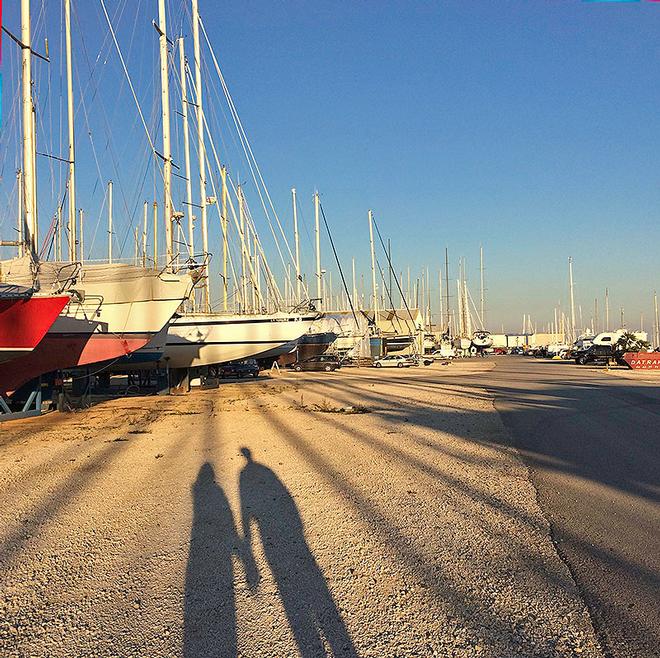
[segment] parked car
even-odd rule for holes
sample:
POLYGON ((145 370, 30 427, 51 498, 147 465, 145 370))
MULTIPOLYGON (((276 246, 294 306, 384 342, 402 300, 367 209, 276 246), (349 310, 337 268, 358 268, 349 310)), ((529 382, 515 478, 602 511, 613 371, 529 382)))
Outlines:
POLYGON ((230 362, 221 366, 220 371, 220 378, 234 377, 239 378, 251 376, 255 378, 259 376, 259 367, 255 359, 252 359, 243 361, 230 362))
POLYGON ((374 359, 373 366, 378 368, 383 367, 398 367, 400 368, 413 366, 418 364, 417 360, 412 357, 400 355, 389 355, 374 359))
POLYGON ((336 370, 340 368, 341 364, 338 358, 333 355, 317 355, 319 356, 310 357, 301 361, 297 361, 292 364, 292 368, 297 372, 306 371, 324 371, 328 372, 336 370))
POLYGON ((588 363, 592 363, 598 361, 606 361, 616 356, 615 351, 612 345, 602 344, 592 344, 591 346, 574 354, 575 362, 580 365, 584 365, 588 363))

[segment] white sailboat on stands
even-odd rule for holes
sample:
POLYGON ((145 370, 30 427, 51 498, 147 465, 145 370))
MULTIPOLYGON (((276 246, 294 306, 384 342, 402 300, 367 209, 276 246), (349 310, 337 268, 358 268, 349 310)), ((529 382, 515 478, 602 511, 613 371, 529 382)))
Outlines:
MULTIPOLYGON (((65 0, 65 12, 69 149, 67 189, 69 207, 68 211, 69 261, 48 261, 39 259, 36 199, 36 138, 33 119, 34 109, 32 94, 31 55, 30 0, 21 0, 22 25, 23 173, 23 223, 27 255, 0 262, 0 283, 25 286, 44 292, 55 291, 68 293, 71 299, 39 344, 29 353, 0 366, 0 394, 10 394, 27 382, 49 372, 74 368, 123 357, 148 344, 167 324, 179 306, 188 298, 193 286, 191 276, 175 274, 170 260, 162 270, 145 268, 112 261, 112 235, 110 235, 108 263, 89 263, 82 260, 82 248, 76 234, 75 160, 74 141, 70 0, 65 0)), ((171 233, 171 215, 165 214, 166 233, 171 233)), ((165 188, 166 206, 170 191, 165 188)))
MULTIPOLYGON (((210 366, 259 355, 295 341, 307 331, 319 314, 312 306, 303 304, 291 310, 284 309, 283 300, 267 261, 248 208, 241 185, 232 185, 226 169, 220 162, 204 111, 201 71, 201 53, 200 32, 203 34, 232 116, 251 172, 266 211, 262 193, 271 200, 232 100, 200 17, 197 0, 191 0, 194 61, 195 112, 197 127, 197 146, 199 169, 199 205, 204 256, 209 255, 209 244, 207 212, 209 204, 218 210, 222 235, 222 280, 223 296, 221 312, 213 312, 210 291, 210 271, 205 277, 201 300, 174 319, 169 327, 164 352, 160 361, 170 368, 184 368, 210 366), (229 248, 230 218, 240 250, 240 279, 236 275, 229 248), (228 292, 229 266, 232 271, 234 281, 240 280, 234 291, 239 300, 239 312, 230 313, 228 292), (207 166, 207 138, 215 167, 207 166), (207 171, 215 195, 207 198, 207 171), (218 186, 212 174, 213 169, 220 172, 221 180, 218 186), (261 284, 262 272, 266 283, 267 295, 262 295, 261 284), (221 189, 221 204, 217 203, 217 188, 221 189), (232 199, 232 192, 237 199, 238 213, 232 199)), ((188 106, 186 79, 190 72, 185 60, 183 39, 179 39, 182 106, 188 106)), ((191 187, 186 185, 189 249, 194 253, 195 234, 192 213, 193 204, 191 187)), ((186 166, 188 171, 190 161, 187 131, 187 110, 182 111, 186 166)))

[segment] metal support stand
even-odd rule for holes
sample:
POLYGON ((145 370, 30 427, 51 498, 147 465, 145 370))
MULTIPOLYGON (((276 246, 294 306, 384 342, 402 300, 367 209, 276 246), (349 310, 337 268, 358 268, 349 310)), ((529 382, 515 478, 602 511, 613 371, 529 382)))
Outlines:
POLYGON ((41 415, 42 396, 41 379, 38 379, 35 389, 31 391, 21 410, 22 411, 12 411, 4 398, 0 396, 0 422, 10 420, 32 417, 41 415))

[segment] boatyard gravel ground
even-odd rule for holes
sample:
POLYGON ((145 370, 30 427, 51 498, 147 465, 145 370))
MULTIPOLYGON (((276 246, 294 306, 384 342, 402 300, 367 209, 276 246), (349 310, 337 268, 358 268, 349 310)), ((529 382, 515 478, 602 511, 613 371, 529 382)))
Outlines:
POLYGON ((83 411, 0 425, 0 656, 273 657, 359 656, 379 658, 442 656, 498 658, 600 656, 589 617, 566 567, 557 555, 526 470, 509 443, 490 396, 452 383, 453 375, 493 367, 488 361, 402 370, 345 369, 336 373, 284 374, 178 397, 115 399, 83 411))

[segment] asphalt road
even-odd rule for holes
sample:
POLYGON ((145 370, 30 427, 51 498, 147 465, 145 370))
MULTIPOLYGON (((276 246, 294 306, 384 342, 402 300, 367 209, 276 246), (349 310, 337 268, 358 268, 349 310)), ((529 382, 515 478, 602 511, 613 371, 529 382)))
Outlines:
POLYGON ((519 357, 498 357, 495 370, 470 378, 475 385, 484 385, 495 394, 496 406, 530 470, 531 479, 538 492, 538 500, 551 525, 554 542, 559 553, 569 567, 589 609, 592 620, 605 654, 612 658, 648 658, 660 656, 660 392, 660 384, 625 379, 574 364, 519 357))

